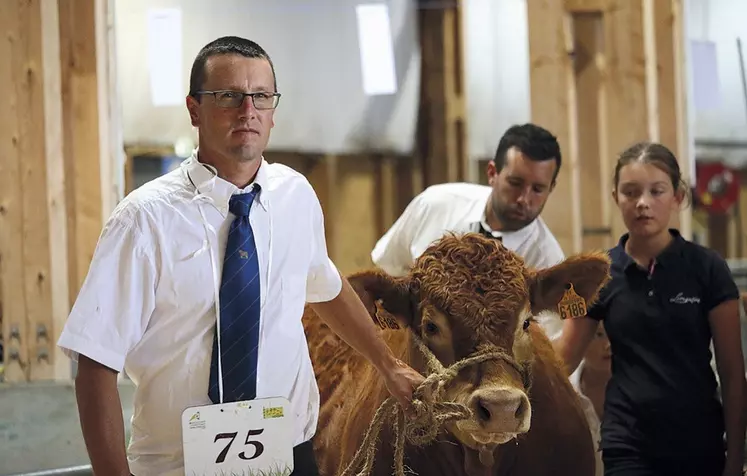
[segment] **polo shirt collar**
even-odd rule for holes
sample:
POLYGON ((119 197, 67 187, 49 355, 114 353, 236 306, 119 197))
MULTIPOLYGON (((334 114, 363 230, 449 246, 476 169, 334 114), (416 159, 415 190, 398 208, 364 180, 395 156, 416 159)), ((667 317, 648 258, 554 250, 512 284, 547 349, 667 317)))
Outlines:
MULTIPOLYGON (((669 228, 669 232, 672 236, 673 240, 655 259, 656 266, 669 267, 674 265, 681 256, 682 249, 685 241, 678 230, 669 228)), ((639 268, 637 264, 633 259, 625 250, 625 245, 629 237, 629 233, 625 233, 621 237, 614 251, 618 254, 618 259, 622 267, 626 271, 632 267, 639 268)))
POLYGON ((195 186, 198 194, 208 197, 216 208, 226 217, 228 213, 229 201, 232 195, 239 193, 247 193, 251 191, 255 183, 260 186, 260 192, 258 198, 260 204, 266 212, 269 206, 268 181, 268 164, 262 156, 260 166, 253 182, 241 189, 217 175, 215 168, 199 161, 197 148, 192 155, 182 163, 190 186, 195 186))

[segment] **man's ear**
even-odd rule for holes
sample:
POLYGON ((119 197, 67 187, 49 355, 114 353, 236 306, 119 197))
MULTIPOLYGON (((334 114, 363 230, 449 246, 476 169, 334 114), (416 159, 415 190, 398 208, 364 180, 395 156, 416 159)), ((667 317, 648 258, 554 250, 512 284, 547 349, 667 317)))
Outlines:
POLYGON ((604 252, 593 252, 575 255, 552 267, 540 270, 529 270, 527 278, 529 285, 530 300, 532 313, 536 315, 541 312, 547 310, 558 312, 558 305, 567 289, 572 285, 576 293, 586 301, 587 308, 595 302, 601 289, 610 280, 610 257, 604 252))
POLYGON ((379 269, 359 272, 352 275, 347 279, 362 301, 374 321, 381 327, 397 328, 410 326, 414 319, 414 304, 408 278, 393 277, 379 269))
POLYGON ((194 127, 199 127, 200 123, 199 116, 199 110, 198 112, 199 105, 198 101, 192 96, 187 96, 185 99, 187 109, 189 113, 191 124, 194 127))

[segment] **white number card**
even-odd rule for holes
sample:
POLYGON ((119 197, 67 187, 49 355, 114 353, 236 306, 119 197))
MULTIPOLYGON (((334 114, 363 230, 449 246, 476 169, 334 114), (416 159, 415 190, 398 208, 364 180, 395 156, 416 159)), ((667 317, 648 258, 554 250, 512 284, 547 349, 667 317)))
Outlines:
POLYGON ((262 399, 187 408, 182 414, 182 428, 185 472, 185 476, 210 476, 225 475, 248 476, 288 476, 293 470, 293 422, 289 401, 283 397, 262 399))

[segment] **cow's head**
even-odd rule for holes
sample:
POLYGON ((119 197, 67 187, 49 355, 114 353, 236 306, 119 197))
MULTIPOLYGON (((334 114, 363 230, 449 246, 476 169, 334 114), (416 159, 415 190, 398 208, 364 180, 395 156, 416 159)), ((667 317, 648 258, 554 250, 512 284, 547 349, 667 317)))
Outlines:
MULTIPOLYGON (((372 314, 381 322, 383 314, 419 337, 445 367, 485 349, 490 348, 502 350, 509 358, 490 360, 465 368, 446 387, 447 400, 465 404, 472 412, 472 418, 454 423, 449 429, 464 444, 478 451, 505 442, 529 429, 531 414, 527 376, 521 369, 530 367, 534 354, 529 329, 531 316, 545 310, 556 309, 569 284, 589 303, 595 299, 600 288, 609 278, 609 258, 603 253, 574 256, 551 268, 538 271, 526 268, 522 259, 495 241, 470 232, 462 236, 448 235, 429 247, 416 262, 407 276, 396 279, 380 271, 368 271, 351 277, 350 281, 372 314)), ((426 370, 422 362, 413 361, 412 365, 422 372, 426 370)))

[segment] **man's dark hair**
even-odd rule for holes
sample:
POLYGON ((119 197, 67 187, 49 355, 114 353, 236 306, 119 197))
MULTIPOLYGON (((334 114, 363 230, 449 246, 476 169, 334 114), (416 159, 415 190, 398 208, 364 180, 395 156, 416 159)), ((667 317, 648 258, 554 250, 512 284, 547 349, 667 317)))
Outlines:
POLYGON ((507 151, 514 146, 530 159, 534 161, 538 161, 555 160, 557 165, 553 180, 554 184, 560 169, 562 160, 560 147, 556 138, 547 130, 534 124, 529 123, 521 125, 515 125, 509 128, 504 134, 500 140, 495 156, 494 161, 497 172, 500 172, 505 165, 507 151))
POLYGON ((193 63, 190 76, 190 84, 189 95, 195 97, 197 92, 201 90, 206 78, 205 66, 208 59, 213 56, 232 54, 240 55, 249 58, 264 59, 268 61, 271 67, 273 75, 275 92, 277 92, 277 82, 273 63, 266 51, 260 45, 253 41, 239 37, 233 36, 226 36, 214 40, 206 45, 200 50, 193 63))

